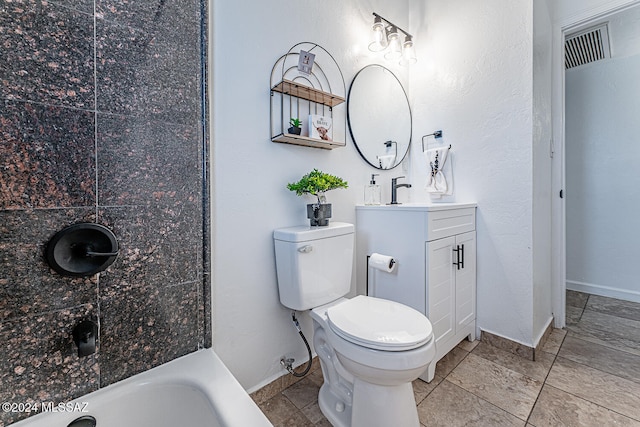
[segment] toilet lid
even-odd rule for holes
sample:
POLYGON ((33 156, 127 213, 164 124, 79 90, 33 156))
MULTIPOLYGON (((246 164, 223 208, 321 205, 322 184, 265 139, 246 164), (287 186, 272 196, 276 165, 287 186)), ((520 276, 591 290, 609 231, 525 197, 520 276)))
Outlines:
POLYGON ((426 316, 411 307, 392 301, 366 296, 357 296, 349 300, 328 308, 327 313, 330 328, 339 336, 353 343, 373 349, 389 351, 404 351, 419 347, 427 343, 432 337, 432 325, 426 316))

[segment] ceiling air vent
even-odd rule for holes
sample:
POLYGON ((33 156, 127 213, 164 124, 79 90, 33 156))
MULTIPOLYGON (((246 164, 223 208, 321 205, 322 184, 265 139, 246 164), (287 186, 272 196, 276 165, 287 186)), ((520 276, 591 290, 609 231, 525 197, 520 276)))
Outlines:
POLYGON ((608 27, 606 23, 593 28, 576 33, 568 35, 565 40, 565 69, 569 69, 603 59, 610 58, 610 51, 608 31, 608 27))

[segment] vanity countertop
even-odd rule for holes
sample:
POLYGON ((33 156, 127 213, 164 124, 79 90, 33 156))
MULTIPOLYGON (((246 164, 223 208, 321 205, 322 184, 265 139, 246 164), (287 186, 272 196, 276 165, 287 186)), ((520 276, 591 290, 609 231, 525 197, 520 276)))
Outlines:
POLYGON ((455 202, 457 203, 404 203, 393 205, 386 204, 378 205, 356 205, 356 210, 392 210, 409 211, 407 210, 416 211, 437 211, 457 209, 470 208, 477 207, 477 203, 474 202, 464 203, 455 202))

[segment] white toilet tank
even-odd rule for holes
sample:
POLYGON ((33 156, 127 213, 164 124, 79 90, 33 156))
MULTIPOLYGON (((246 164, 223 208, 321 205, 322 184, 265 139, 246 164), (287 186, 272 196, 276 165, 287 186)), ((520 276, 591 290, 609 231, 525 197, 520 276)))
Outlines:
POLYGON ((274 231, 275 252, 279 293, 281 303, 290 309, 302 311, 320 306, 343 297, 350 291, 354 243, 354 226, 347 223, 333 222, 326 226, 315 227, 301 226, 278 229, 274 231))

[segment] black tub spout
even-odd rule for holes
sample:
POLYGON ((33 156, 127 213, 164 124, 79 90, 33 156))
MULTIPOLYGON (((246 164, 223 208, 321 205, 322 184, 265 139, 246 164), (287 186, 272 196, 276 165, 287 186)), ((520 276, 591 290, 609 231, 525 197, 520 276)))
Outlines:
POLYGON ((73 330, 73 338, 75 343, 78 348, 78 357, 86 357, 96 352, 96 339, 98 331, 98 327, 96 323, 90 320, 86 320, 78 324, 73 330))

